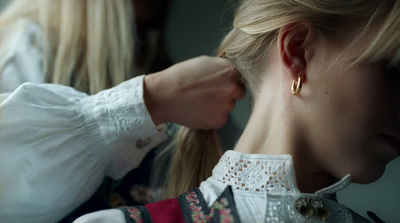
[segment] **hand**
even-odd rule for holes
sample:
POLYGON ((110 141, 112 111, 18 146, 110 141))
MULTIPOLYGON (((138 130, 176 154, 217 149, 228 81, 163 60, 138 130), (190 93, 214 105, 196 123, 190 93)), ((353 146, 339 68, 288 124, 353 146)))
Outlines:
POLYGON ((243 99, 245 95, 245 88, 240 80, 241 76, 230 61, 220 58, 204 56, 200 56, 174 65, 167 69, 157 73, 145 76, 144 93, 145 102, 154 123, 157 125, 164 122, 172 122, 180 124, 190 128, 199 129, 216 129, 222 127, 227 121, 228 117, 228 113, 234 109, 236 101, 243 99))

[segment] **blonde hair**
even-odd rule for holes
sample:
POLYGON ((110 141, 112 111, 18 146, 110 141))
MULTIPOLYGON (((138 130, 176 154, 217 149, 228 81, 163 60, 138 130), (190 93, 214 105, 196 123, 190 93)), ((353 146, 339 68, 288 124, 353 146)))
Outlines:
MULTIPOLYGON (((324 0, 243 0, 237 10, 234 20, 234 26, 221 43, 218 55, 229 59, 237 66, 244 78, 252 94, 256 97, 258 91, 260 79, 257 75, 261 66, 265 66, 270 46, 276 39, 280 28, 287 25, 298 23, 305 23, 310 25, 314 30, 318 38, 336 39, 351 37, 355 38, 353 43, 349 45, 347 52, 343 52, 347 59, 353 63, 372 62, 384 59, 388 56, 392 59, 391 63, 398 63, 400 59, 400 0, 350 0, 344 1, 324 0), (366 40, 366 44, 358 50, 353 51, 359 40, 366 40)), ((216 164, 215 157, 222 152, 215 137, 215 132, 207 133, 212 139, 206 139, 203 134, 198 134, 198 130, 191 130, 183 129, 176 153, 173 165, 177 165, 171 170, 179 173, 170 172, 170 184, 168 190, 168 196, 173 197, 195 186, 211 175, 211 170, 216 164), (215 142, 215 145, 208 145, 205 141, 215 142), (205 145, 211 148, 201 147, 205 145), (208 156, 214 157, 208 160, 208 156)))
POLYGON ((134 59, 135 24, 132 0, 115 0, 111 1, 105 0, 14 0, 0 16, 0 27, 5 28, 23 16, 35 22, 44 30, 45 35, 43 71, 47 82, 72 86, 78 90, 93 94, 122 82, 134 76, 135 72, 134 59))

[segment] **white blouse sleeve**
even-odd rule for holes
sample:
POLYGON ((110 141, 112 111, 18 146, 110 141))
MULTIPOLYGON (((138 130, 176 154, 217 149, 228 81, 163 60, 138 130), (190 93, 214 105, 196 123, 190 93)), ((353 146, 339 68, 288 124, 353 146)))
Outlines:
POLYGON ((75 220, 73 223, 122 223, 126 223, 126 220, 123 212, 118 209, 109 209, 107 210, 99 211, 88 214, 85 215, 75 220))
POLYGON ((137 167, 150 149, 167 139, 166 133, 158 131, 151 119, 143 100, 143 75, 125 82, 111 89, 103 91, 93 96, 78 92, 72 88, 53 84, 37 84, 27 83, 22 85, 13 93, 0 95, 0 222, 12 223, 37 222, 43 223, 50 222, 56 222, 88 199, 101 183, 104 176, 120 178, 133 168, 137 167))

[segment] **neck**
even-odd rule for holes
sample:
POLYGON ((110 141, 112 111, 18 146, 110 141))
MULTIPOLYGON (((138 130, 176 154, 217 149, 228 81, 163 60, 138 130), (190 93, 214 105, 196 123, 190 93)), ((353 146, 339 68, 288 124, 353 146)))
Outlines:
MULTIPOLYGON (((279 99, 274 104, 274 99, 270 98, 264 98, 261 100, 256 100, 254 106, 252 114, 244 131, 235 148, 236 151, 248 153, 254 153, 276 155, 280 155, 287 154, 292 155, 293 159, 297 185, 300 191, 306 193, 311 193, 328 186, 335 182, 335 179, 325 171, 322 170, 321 166, 308 148, 307 144, 307 140, 304 136, 304 131, 301 127, 301 123, 297 122, 298 118, 293 118, 288 111, 294 110, 293 105, 285 107, 281 101, 286 99, 276 97, 276 91, 274 96, 279 99), (262 100, 263 104, 259 103, 262 100)), ((273 95, 264 92, 263 95, 273 95)), ((286 97, 293 97, 290 94, 286 97)))

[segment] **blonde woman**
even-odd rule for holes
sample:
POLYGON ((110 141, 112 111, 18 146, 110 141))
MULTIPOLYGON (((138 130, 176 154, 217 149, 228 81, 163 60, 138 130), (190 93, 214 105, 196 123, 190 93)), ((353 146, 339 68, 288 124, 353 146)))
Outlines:
MULTIPOLYGON (((234 107, 235 101, 243 97, 244 89, 236 79, 237 72, 228 60, 203 56, 182 62, 162 71, 146 75, 139 75, 155 69, 157 53, 152 47, 146 55, 137 52, 139 38, 135 20, 134 5, 144 10, 146 1, 114 0, 15 0, 0 16, 0 92, 0 142, 0 222, 56 222, 88 199, 96 190, 106 175, 118 180, 138 165, 150 150, 168 138, 164 123, 172 122, 198 129, 211 129, 221 127, 226 121, 228 112, 234 107)), ((142 18, 141 23, 151 18, 142 18)))
MULTIPOLYGON (((242 0, 234 20, 234 26, 220 46, 220 55, 230 59, 241 72, 254 97, 254 104, 251 116, 245 129, 233 151, 227 151, 219 160, 212 172, 200 171, 194 174, 190 170, 197 170, 195 163, 199 161, 206 170, 216 164, 205 167, 209 157, 218 156, 218 150, 204 150, 207 154, 188 159, 185 155, 191 155, 204 142, 217 142, 214 138, 200 142, 197 137, 204 137, 204 133, 183 129, 177 154, 176 163, 170 176, 171 195, 180 197, 140 207, 131 207, 94 213, 78 219, 76 223, 101 222, 143 222, 162 220, 166 222, 363 222, 370 222, 336 201, 336 192, 347 186, 350 182, 369 183, 378 179, 383 173, 387 164, 400 155, 400 91, 399 87, 400 81, 400 0, 357 0, 341 1, 319 0, 242 0), (211 177, 198 180, 200 176, 211 177)), ((207 146, 218 148, 218 144, 207 146)))

